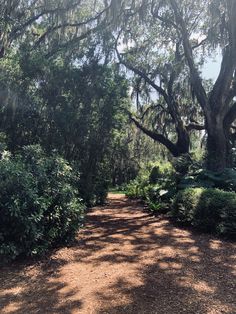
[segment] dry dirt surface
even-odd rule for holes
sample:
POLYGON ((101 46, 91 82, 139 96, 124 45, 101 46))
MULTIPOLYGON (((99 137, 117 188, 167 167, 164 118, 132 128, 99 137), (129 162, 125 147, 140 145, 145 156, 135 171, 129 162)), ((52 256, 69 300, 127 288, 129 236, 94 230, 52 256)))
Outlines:
POLYGON ((127 200, 124 195, 109 195, 109 202, 107 206, 94 208, 87 216, 85 227, 78 234, 76 242, 70 247, 58 250, 45 260, 24 264, 19 262, 0 268, 0 313, 31 314, 54 314, 60 313, 67 314, 82 313, 86 314, 101 313, 127 313, 138 314, 144 313, 169 314, 182 313, 195 314, 236 313, 236 244, 225 242, 204 234, 199 235, 185 229, 181 229, 175 226, 164 217, 154 217, 144 211, 141 205, 136 202, 127 200))

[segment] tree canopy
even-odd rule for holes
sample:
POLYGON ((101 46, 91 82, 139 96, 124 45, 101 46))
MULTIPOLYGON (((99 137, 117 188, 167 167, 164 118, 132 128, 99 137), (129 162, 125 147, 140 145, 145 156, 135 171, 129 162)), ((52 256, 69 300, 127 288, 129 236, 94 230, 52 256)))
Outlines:
MULTIPOLYGON (((197 190, 199 201, 206 188, 210 188, 206 195, 217 195, 220 199, 231 198, 231 193, 236 190, 235 170, 236 114, 236 0, 58 0, 0 0, 0 175, 3 179, 0 194, 0 207, 7 226, 17 226, 17 232, 13 236, 5 229, 5 240, 0 250, 15 257, 23 251, 29 254, 45 250, 62 238, 62 232, 67 240, 81 223, 84 206, 104 203, 109 189, 128 186, 128 195, 143 198, 153 210, 161 209, 163 199, 164 208, 183 202, 197 190), (214 80, 204 78, 203 69, 214 56, 221 53, 219 76, 214 80), (23 232, 19 247, 17 243, 18 233, 28 225, 30 230, 23 232), (176 195, 187 186, 193 190, 176 195), (32 236, 33 241, 28 247, 27 236, 32 236), (213 189, 224 189, 226 194, 213 189)), ((213 229, 221 228, 220 220, 227 216, 222 223, 225 229, 220 234, 229 234, 228 222, 235 219, 231 199, 226 210, 217 207, 217 218, 213 229)), ((193 205, 194 217, 183 214, 194 223, 198 224, 197 215, 203 211, 193 205)), ((208 220, 207 207, 204 211, 208 220)))
POLYGON ((149 130, 133 117, 134 123, 150 136, 167 147, 174 156, 189 152, 190 139, 189 132, 195 129, 200 130, 205 129, 208 135, 207 145, 208 157, 208 168, 214 170, 221 170, 230 165, 230 153, 232 146, 234 114, 235 106, 233 99, 235 95, 235 43, 236 37, 234 17, 235 11, 235 1, 203 1, 199 2, 191 1, 176 1, 123 1, 120 9, 122 13, 119 22, 111 31, 114 41, 113 47, 116 51, 119 62, 132 72, 138 77, 143 86, 140 90, 141 94, 151 91, 151 99, 154 104, 149 107, 155 108, 154 115, 160 119, 153 130, 149 130), (208 82, 202 78, 201 69, 208 56, 212 56, 217 48, 222 49, 222 62, 220 72, 216 82, 208 82), (170 129, 167 136, 165 132, 165 120, 162 113, 165 113, 170 129))

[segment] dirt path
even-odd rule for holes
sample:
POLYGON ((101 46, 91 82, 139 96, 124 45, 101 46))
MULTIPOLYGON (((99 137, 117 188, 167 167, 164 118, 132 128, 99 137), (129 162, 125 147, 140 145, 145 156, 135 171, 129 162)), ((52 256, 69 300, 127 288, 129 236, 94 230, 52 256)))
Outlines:
POLYGON ((236 245, 218 240, 206 235, 196 235, 191 232, 174 227, 169 221, 162 218, 152 217, 143 211, 141 206, 136 203, 127 200, 121 195, 110 195, 109 203, 106 207, 93 209, 88 215, 86 226, 78 235, 77 241, 72 247, 61 249, 52 255, 50 259, 33 265, 22 265, 16 264, 1 269, 0 278, 0 313, 33 314, 62 313, 67 314, 82 313, 86 314, 99 313, 130 313, 135 314, 148 313, 165 314, 186 313, 191 314, 236 313, 236 245))

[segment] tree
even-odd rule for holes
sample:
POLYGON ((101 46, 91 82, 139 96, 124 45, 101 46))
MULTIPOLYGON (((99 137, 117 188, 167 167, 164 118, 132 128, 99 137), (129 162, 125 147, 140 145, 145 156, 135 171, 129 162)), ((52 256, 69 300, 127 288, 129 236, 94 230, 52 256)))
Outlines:
POLYGON ((2 75, 0 81, 0 90, 11 90, 12 97, 5 98, 0 110, 0 130, 6 134, 8 147, 14 154, 26 145, 39 144, 45 149, 48 154, 55 150, 80 171, 80 191, 84 200, 88 203, 95 201, 104 201, 109 183, 110 175, 110 156, 114 130, 119 130, 121 126, 119 121, 128 107, 127 96, 127 82, 117 71, 114 67, 104 65, 95 57, 88 55, 83 65, 78 65, 72 60, 65 60, 63 56, 48 60, 43 57, 37 51, 29 56, 19 50, 19 55, 14 57, 9 63, 7 56, 2 64, 2 75))
POLYGON ((195 121, 196 117, 200 115, 194 107, 194 101, 190 96, 188 89, 186 90, 181 86, 179 80, 181 74, 176 72, 169 62, 168 66, 170 72, 162 72, 162 66, 160 65, 155 70, 156 73, 158 71, 157 77, 150 79, 148 75, 137 67, 133 67, 125 61, 119 56, 120 63, 121 63, 138 75, 155 90, 159 93, 158 99, 155 101, 148 101, 152 105, 139 107, 139 111, 141 111, 141 116, 138 120, 134 115, 130 114, 130 119, 138 128, 155 141, 160 143, 165 146, 174 157, 177 157, 189 153, 190 145, 190 134, 192 130, 201 130, 205 128, 204 125, 195 121), (149 113, 152 112, 152 124, 154 124, 154 130, 150 129, 150 125, 146 127, 141 121, 149 113), (159 80, 159 84, 155 82, 159 80), (186 107, 188 103, 190 107, 186 107))
MULTIPOLYGON (((143 45, 147 42, 151 43, 153 47, 153 53, 157 55, 160 53, 170 55, 169 51, 178 45, 178 51, 174 50, 184 62, 187 67, 189 82, 189 87, 198 101, 193 106, 200 105, 205 119, 205 127, 208 135, 207 142, 207 168, 214 171, 221 171, 226 167, 231 166, 231 160, 230 155, 232 146, 231 141, 232 125, 236 117, 236 105, 233 100, 236 94, 235 74, 236 64, 236 25, 235 21, 236 9, 236 2, 233 0, 219 0, 215 1, 207 0, 198 1, 188 0, 181 1, 173 0, 154 0, 150 1, 141 1, 133 2, 125 1, 128 8, 123 14, 120 26, 125 29, 128 34, 139 31, 139 36, 135 38, 131 36, 127 38, 128 43, 134 47, 133 51, 138 52, 142 49, 136 49, 136 43, 142 41, 143 45), (214 54, 213 50, 218 47, 222 47, 222 60, 220 72, 218 78, 210 90, 202 78, 200 71, 201 66, 205 61, 207 55, 214 54), (156 30, 155 34, 149 30, 156 30), (140 28, 137 27, 140 22, 140 28)), ((139 67, 134 67, 125 61, 126 65, 132 70, 142 77, 157 90, 160 95, 164 98, 165 95, 160 85, 163 76, 158 73, 159 85, 155 87, 157 79, 151 80, 148 75, 150 70, 155 71, 160 66, 152 63, 146 69, 146 73, 142 72, 139 67)), ((182 113, 178 110, 175 110, 172 119, 177 121, 176 126, 185 120, 182 113)), ((181 75, 176 76, 182 81, 181 75)), ((163 64, 167 61, 159 61, 163 64)))
POLYGON ((61 0, 57 1, 49 0, 0 0, 0 58, 2 58, 14 47, 19 47, 20 44, 27 42, 33 51, 37 48, 41 50, 48 57, 62 50, 77 48, 85 38, 90 36, 99 29, 104 27, 109 24, 108 13, 114 5, 114 0, 109 1, 81 0, 61 0))
MULTIPOLYGON (((207 29, 214 32, 216 45, 217 43, 216 38, 221 32, 222 36, 221 43, 223 43, 222 60, 219 76, 209 94, 207 94, 196 66, 194 59, 193 51, 190 39, 190 33, 183 12, 183 7, 174 0, 170 0, 170 4, 174 14, 177 28, 181 36, 185 57, 188 64, 192 83, 197 99, 203 110, 206 121, 206 129, 208 134, 207 145, 207 151, 208 155, 207 164, 208 169, 216 171, 222 171, 226 166, 231 166, 230 155, 230 140, 229 135, 231 126, 236 117, 236 103, 233 103, 233 99, 236 94, 235 74, 236 66, 236 25, 235 21, 236 9, 236 3, 234 0, 218 1, 208 1, 209 8, 211 12, 214 8, 214 25, 207 29)), ((206 36, 206 41, 209 39, 206 36)))
MULTIPOLYGON (((136 101, 142 118, 147 113, 152 111, 155 121, 154 128, 146 127, 134 116, 130 115, 130 119, 146 134, 153 139, 166 147, 174 157, 189 153, 190 143, 190 135, 193 130, 201 130, 205 127, 203 123, 200 111, 189 84, 189 80, 184 58, 182 54, 180 40, 175 38, 173 34, 162 29, 161 25, 157 23, 153 23, 153 16, 147 9, 149 4, 145 5, 141 5, 133 14, 124 15, 124 19, 121 24, 115 43, 117 56, 120 63, 137 76, 140 83, 141 89, 137 93, 136 101), (152 104, 143 111, 143 106, 139 105, 144 90, 149 89, 150 98, 146 101, 152 104), (141 10, 143 10, 143 16, 140 21, 141 10)), ((113 33, 116 34, 117 30, 113 33)))
POLYGON ((164 159, 164 153, 162 148, 159 144, 149 137, 148 137, 138 128, 134 125, 129 122, 129 117, 126 115, 121 115, 121 124, 120 128, 113 130, 113 137, 112 144, 110 150, 111 177, 111 183, 112 187, 121 186, 128 183, 132 180, 136 178, 141 168, 146 165, 150 162, 154 162, 158 156, 160 159, 164 159))

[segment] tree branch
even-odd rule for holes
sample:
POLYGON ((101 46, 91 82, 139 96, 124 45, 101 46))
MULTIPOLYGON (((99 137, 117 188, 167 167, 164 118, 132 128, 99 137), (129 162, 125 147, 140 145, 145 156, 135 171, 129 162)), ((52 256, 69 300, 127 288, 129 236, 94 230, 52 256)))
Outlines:
POLYGON ((46 58, 50 58, 51 57, 55 54, 62 50, 74 45, 75 44, 82 40, 86 38, 98 29, 98 27, 91 29, 84 33, 80 36, 76 37, 69 41, 57 46, 57 47, 50 51, 45 55, 46 58))
POLYGON ((178 150, 175 144, 173 143, 167 138, 161 134, 154 132, 150 130, 145 127, 130 114, 130 120, 133 121, 136 126, 144 133, 154 140, 160 143, 166 147, 172 154, 174 156, 178 156, 178 150))
POLYGON ((190 72, 190 75, 194 90, 199 103, 203 109, 204 110, 206 109, 207 103, 207 96, 204 87, 203 87, 201 78, 196 68, 193 56, 192 48, 190 42, 189 35, 186 26, 185 22, 180 12, 177 4, 175 0, 170 0, 170 1, 175 17, 177 23, 180 27, 178 28, 180 31, 182 35, 183 46, 184 48, 184 53, 187 60, 190 72))
POLYGON ((109 8, 110 7, 106 7, 105 9, 100 12, 95 16, 82 22, 74 23, 66 23, 54 26, 49 28, 41 35, 37 41, 36 40, 35 46, 38 46, 48 35, 56 30, 60 29, 66 27, 64 28, 71 27, 80 27, 89 24, 94 21, 98 20, 109 8))
POLYGON ((213 88, 212 92, 210 96, 212 104, 216 104, 216 108, 219 110, 223 110, 227 109, 229 98, 228 100, 229 93, 231 86, 233 77, 236 67, 236 25, 235 21, 236 11, 236 0, 228 0, 226 1, 228 17, 227 29, 229 37, 229 44, 225 47, 221 64, 220 72, 216 81, 213 88))
POLYGON ((202 39, 199 43, 192 46, 191 49, 193 50, 203 45, 208 39, 208 37, 207 37, 203 39, 202 39))
POLYGON ((176 25, 171 19, 164 18, 160 15, 159 14, 160 7, 163 1, 160 2, 158 7, 155 11, 154 6, 154 1, 152 0, 151 5, 151 13, 153 17, 158 19, 162 22, 166 24, 168 24, 172 26, 174 26, 175 29, 178 29, 177 23, 176 25))
POLYGON ((20 32, 28 26, 35 22, 36 21, 44 15, 62 12, 65 12, 77 6, 82 2, 80 1, 82 0, 78 1, 65 8, 60 8, 60 7, 52 9, 44 10, 37 14, 31 17, 25 22, 16 28, 11 31, 10 36, 11 37, 14 39, 14 38, 18 32, 20 32))
POLYGON ((200 130, 198 131, 203 130, 205 129, 205 125, 203 125, 196 123, 189 123, 186 127, 187 131, 189 132, 193 130, 200 130))
POLYGON ((142 120, 149 111, 152 110, 157 109, 159 107, 162 109, 160 113, 159 111, 159 114, 166 111, 166 109, 160 104, 156 104, 158 105, 152 105, 146 108, 144 112, 143 112, 141 117, 138 118, 141 120, 142 120))
POLYGON ((169 99, 167 94, 164 89, 163 89, 159 86, 153 81, 149 78, 147 74, 138 69, 122 59, 121 55, 118 50, 116 45, 115 49, 116 51, 119 62, 125 66, 127 68, 132 71, 136 74, 140 76, 142 78, 150 85, 161 95, 162 95, 167 103, 169 102, 169 99))

